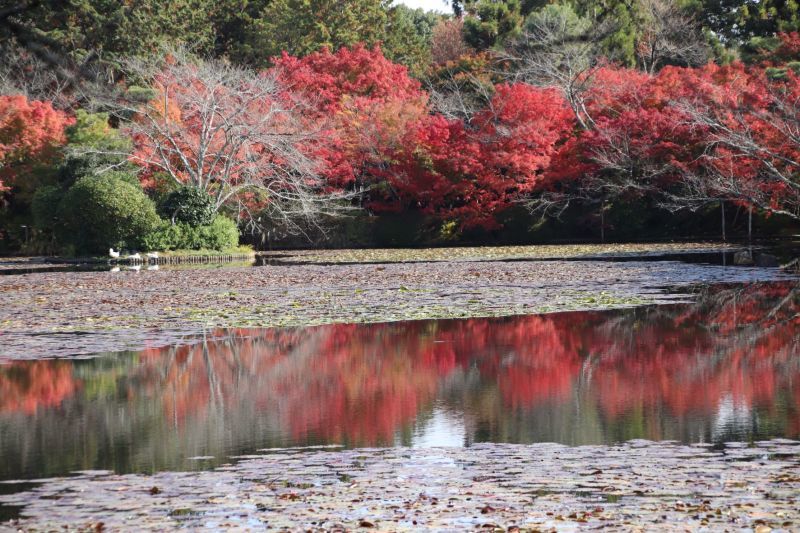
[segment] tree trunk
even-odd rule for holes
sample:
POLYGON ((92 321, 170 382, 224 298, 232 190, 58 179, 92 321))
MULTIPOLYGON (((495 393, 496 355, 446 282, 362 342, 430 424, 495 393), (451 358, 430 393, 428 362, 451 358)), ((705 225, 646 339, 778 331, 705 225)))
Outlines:
POLYGON ((601 239, 601 243, 605 243, 605 225, 604 221, 605 219, 604 215, 605 209, 605 198, 601 201, 600 214, 600 225, 601 239))

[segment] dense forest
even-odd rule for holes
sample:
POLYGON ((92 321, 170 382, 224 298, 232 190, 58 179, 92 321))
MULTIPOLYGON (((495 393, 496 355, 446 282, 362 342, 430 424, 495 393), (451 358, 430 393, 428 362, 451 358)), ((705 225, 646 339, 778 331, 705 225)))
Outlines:
POLYGON ((553 239, 647 239, 750 231, 755 220, 760 232, 792 232, 800 216, 800 4, 794 0, 454 0, 451 14, 412 9, 383 0, 188 0, 121 2, 106 0, 4 1, 0 13, 0 252, 81 254, 122 246, 132 250, 231 249, 242 238, 259 246, 305 243, 336 245, 414 244, 462 241, 501 242, 553 239))

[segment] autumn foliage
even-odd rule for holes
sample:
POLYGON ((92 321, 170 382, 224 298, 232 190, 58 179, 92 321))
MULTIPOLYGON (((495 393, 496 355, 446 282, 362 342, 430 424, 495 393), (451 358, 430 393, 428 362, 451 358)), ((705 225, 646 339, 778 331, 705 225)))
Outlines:
MULTIPOLYGON (((800 219, 800 141, 800 83, 792 68, 800 50, 798 33, 782 34, 773 55, 757 66, 710 64, 695 68, 668 66, 652 74, 603 62, 579 80, 585 90, 569 99, 563 91, 520 82, 504 83, 486 72, 478 76, 481 95, 454 95, 471 99, 459 113, 446 112, 406 67, 388 60, 379 47, 355 46, 334 51, 324 49, 299 58, 283 53, 269 70, 258 73, 217 63, 167 61, 149 79, 150 99, 145 103, 133 100, 126 114, 134 118, 124 128, 135 144, 131 160, 142 168, 143 185, 154 187, 154 176, 170 176, 175 183, 192 185, 213 194, 218 208, 234 203, 245 217, 284 197, 308 207, 316 194, 358 196, 357 204, 373 213, 418 212, 460 228, 497 228, 499 215, 509 207, 554 193, 586 200, 648 196, 681 208, 722 201, 800 219)), ((12 185, 37 164, 46 164, 59 154, 69 117, 46 103, 15 96, 0 97, 0 187, 12 185)))
POLYGON ((49 102, 30 100, 21 94, 11 96, 0 96, 0 191, 14 184, 37 166, 53 165, 60 154, 60 146, 65 142, 64 129, 71 123, 71 119, 64 113, 55 109, 49 102))

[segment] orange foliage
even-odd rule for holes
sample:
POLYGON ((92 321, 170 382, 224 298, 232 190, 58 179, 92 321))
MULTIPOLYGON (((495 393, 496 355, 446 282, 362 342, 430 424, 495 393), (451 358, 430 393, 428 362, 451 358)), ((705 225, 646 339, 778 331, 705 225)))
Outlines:
POLYGON ((58 361, 44 360, 29 362, 17 362, 4 366, 0 366, 0 413, 10 413, 19 412, 27 414, 34 414, 40 409, 57 407, 66 399, 72 396, 81 389, 81 382, 73 376, 73 365, 67 361, 58 361))

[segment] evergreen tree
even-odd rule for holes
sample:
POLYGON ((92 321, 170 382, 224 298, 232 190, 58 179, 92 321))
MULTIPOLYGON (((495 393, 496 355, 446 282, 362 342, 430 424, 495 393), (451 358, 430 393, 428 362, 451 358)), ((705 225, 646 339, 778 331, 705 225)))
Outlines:
POLYGON ((253 29, 247 41, 247 49, 258 55, 251 62, 258 66, 266 66, 271 58, 285 51, 292 55, 303 56, 326 47, 332 50, 362 42, 371 47, 383 40, 389 19, 388 8, 391 0, 274 0, 268 3, 253 24, 253 29))

